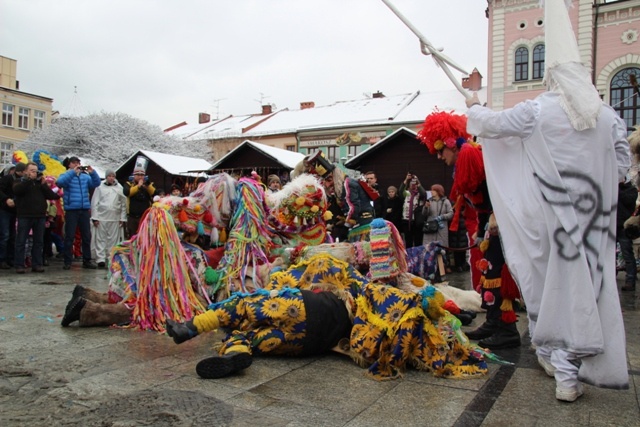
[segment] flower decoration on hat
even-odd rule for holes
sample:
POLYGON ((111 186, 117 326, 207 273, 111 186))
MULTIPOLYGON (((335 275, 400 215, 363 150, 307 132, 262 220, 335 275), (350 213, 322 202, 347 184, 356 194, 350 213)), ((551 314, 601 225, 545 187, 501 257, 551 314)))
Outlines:
POLYGON ((467 120, 466 116, 452 113, 454 112, 435 111, 426 117, 422 128, 417 135, 421 142, 426 145, 431 154, 436 154, 441 151, 446 147, 451 148, 455 147, 460 148, 470 137, 466 130, 467 120))
POLYGON ((285 225, 303 226, 316 224, 325 220, 325 215, 328 206, 326 195, 322 186, 317 178, 308 174, 303 174, 295 179, 284 187, 281 191, 273 195, 273 199, 274 206, 271 212, 274 217, 281 223, 285 225))

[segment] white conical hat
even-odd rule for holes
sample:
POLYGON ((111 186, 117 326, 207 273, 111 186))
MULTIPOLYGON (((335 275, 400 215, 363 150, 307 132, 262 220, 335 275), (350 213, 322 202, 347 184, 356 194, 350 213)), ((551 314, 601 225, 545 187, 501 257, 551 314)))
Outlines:
POLYGON ((592 82, 589 70, 581 61, 576 38, 572 28, 567 8, 571 5, 571 0, 544 0, 545 18, 545 72, 544 81, 549 89, 561 95, 561 105, 567 114, 572 125, 577 130, 583 130, 595 127, 602 103, 599 95, 592 82))
POLYGON ((544 0, 545 56, 545 67, 548 69, 558 64, 570 62, 581 62, 581 60, 575 35, 572 28, 569 16, 568 9, 571 5, 571 0, 544 0))

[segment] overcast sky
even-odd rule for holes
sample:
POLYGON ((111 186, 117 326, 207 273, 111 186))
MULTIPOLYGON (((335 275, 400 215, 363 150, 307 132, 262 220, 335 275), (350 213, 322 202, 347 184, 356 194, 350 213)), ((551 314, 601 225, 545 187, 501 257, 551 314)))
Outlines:
MULTIPOLYGON (((21 91, 54 98, 53 108, 66 115, 81 115, 100 112, 123 112, 165 128, 182 121, 195 122, 199 111, 219 116, 259 113, 261 104, 273 104, 277 108, 298 109, 300 101, 313 101, 319 106, 342 100, 362 99, 377 90, 387 95, 455 88, 431 59, 421 54, 417 37, 379 0, 0 0, 0 54, 18 61, 17 73, 21 91)), ((430 42, 470 72, 476 66, 486 79, 487 37, 486 0, 390 0, 430 42)))

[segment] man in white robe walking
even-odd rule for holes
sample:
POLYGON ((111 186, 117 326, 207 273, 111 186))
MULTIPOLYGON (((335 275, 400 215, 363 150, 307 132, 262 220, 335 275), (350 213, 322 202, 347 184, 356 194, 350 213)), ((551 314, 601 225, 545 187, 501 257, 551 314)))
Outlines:
POLYGON ((109 169, 106 173, 104 182, 95 190, 91 202, 91 216, 93 228, 92 235, 92 249, 95 253, 99 268, 105 268, 107 259, 110 253, 112 247, 119 243, 124 237, 123 231, 127 221, 126 210, 126 196, 124 195, 122 186, 117 182, 115 172, 109 169))
POLYGON ((599 387, 628 389, 625 336, 616 282, 615 255, 616 213, 618 183, 627 172, 630 163, 625 124, 614 110, 602 102, 591 80, 589 71, 582 64, 563 0, 545 0, 546 60, 545 81, 549 90, 531 101, 526 101, 508 110, 496 112, 481 106, 476 94, 468 102, 468 132, 482 138, 488 185, 504 246, 507 264, 520 286, 527 309, 532 340, 540 363, 548 375, 556 377, 556 399, 572 402, 583 394, 582 381, 599 387))

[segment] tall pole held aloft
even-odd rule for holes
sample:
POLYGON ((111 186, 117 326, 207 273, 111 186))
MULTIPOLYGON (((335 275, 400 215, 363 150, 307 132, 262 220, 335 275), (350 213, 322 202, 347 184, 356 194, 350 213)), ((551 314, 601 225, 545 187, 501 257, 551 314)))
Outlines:
POLYGON ((460 66, 436 49, 419 31, 416 27, 411 24, 408 19, 401 14, 389 0, 381 0, 418 38, 423 48, 426 48, 433 57, 436 62, 442 69, 450 80, 458 90, 466 99, 470 99, 472 97, 466 89, 464 89, 458 79, 454 77, 448 66, 449 65, 463 73, 468 75, 470 73, 467 72, 460 66))

